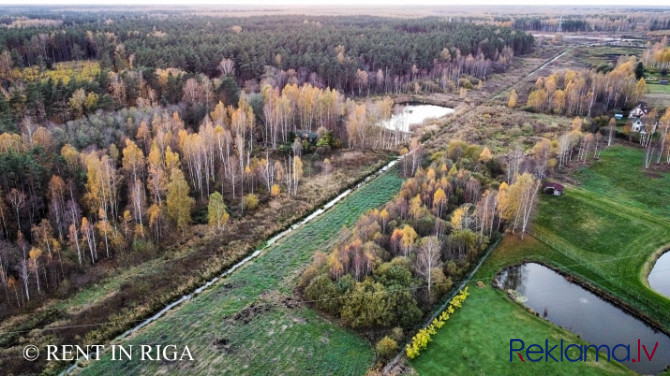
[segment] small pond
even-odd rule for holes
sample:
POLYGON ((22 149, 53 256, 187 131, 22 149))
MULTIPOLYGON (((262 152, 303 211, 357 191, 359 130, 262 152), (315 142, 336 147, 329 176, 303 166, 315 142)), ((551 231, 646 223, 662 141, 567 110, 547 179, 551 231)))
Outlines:
POLYGON ((648 277, 648 281, 651 288, 660 293, 670 298, 670 252, 666 252, 658 258, 653 267, 648 277))
POLYGON ((393 114, 390 120, 382 122, 382 126, 392 130, 397 130, 405 132, 409 132, 412 125, 423 123, 425 120, 433 118, 439 118, 454 112, 454 109, 450 108, 433 105, 413 104, 404 106, 399 112, 393 114))
MULTIPOLYGON (((659 346, 650 362, 641 349, 640 361, 621 362, 626 366, 642 374, 658 374, 670 364, 670 337, 663 333, 654 329, 639 319, 582 287, 569 281, 563 276, 548 267, 534 263, 528 263, 519 266, 507 268, 497 276, 498 285, 506 291, 512 290, 516 300, 522 303, 550 321, 578 335, 587 342, 599 346, 605 344, 612 348, 618 344, 630 345, 630 359, 637 358, 637 341, 646 346, 650 355, 656 342, 659 346)), ((616 353, 619 358, 625 357, 626 350, 618 348, 616 353)))

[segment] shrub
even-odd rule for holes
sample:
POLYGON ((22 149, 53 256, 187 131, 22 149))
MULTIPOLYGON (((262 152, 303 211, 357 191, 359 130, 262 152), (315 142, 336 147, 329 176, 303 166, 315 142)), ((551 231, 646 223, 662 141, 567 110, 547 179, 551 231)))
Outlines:
POLYGON ((275 184, 274 184, 271 189, 270 195, 273 197, 275 197, 279 196, 281 190, 280 189, 279 185, 275 184))
POLYGON ((244 206, 247 210, 248 209, 252 210, 258 207, 259 202, 258 197, 254 194, 249 194, 245 195, 244 200, 244 206))
POLYGON ((421 351, 425 349, 430 341, 432 336, 436 334, 437 330, 440 329, 451 316, 457 308, 461 308, 468 295, 469 295, 467 286, 465 289, 460 291, 449 303, 448 307, 432 321, 430 325, 422 329, 413 337, 411 342, 406 345, 405 351, 408 358, 413 359, 419 356, 421 351))
POLYGON ((384 336, 381 340, 377 342, 375 348, 379 357, 384 360, 389 360, 392 356, 396 354, 398 350, 398 345, 396 341, 388 336, 384 336))
POLYGON ((319 309, 331 314, 336 313, 339 308, 339 300, 340 295, 337 288, 331 279, 327 275, 323 274, 313 278, 305 290, 305 294, 308 299, 312 300, 319 309))
POLYGON ((397 342, 398 342, 402 341, 404 337, 404 333, 402 328, 398 327, 394 327, 391 332, 390 337, 397 342))

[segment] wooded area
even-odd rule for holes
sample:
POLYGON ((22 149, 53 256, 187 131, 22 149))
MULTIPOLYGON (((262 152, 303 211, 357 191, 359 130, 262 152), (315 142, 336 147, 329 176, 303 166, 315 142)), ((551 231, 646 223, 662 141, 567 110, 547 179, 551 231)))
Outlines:
MULTIPOLYGON (((66 15, 61 24, 35 22, 29 27, 3 28, 0 33, 0 171, 0 281, 5 291, 2 301, 4 315, 26 308, 52 294, 66 294, 73 288, 70 278, 87 274, 87 266, 121 255, 159 247, 187 235, 196 211, 198 224, 208 222, 214 231, 221 231, 232 216, 237 218, 282 194, 296 195, 305 173, 304 158, 309 158, 308 172, 313 173, 316 162, 327 175, 333 167, 327 155, 342 147, 396 150, 408 141, 405 133, 377 126, 392 115, 393 99, 355 101, 344 96, 363 98, 374 94, 455 90, 507 69, 513 56, 531 50, 533 37, 507 28, 456 23, 437 19, 400 20, 371 17, 277 17, 213 18, 169 13, 160 18, 132 12, 101 15, 83 12, 66 15), (316 134, 315 142, 298 135, 301 131, 316 134)), ((412 172, 417 169, 421 158, 417 152, 412 156, 412 172)), ((415 140, 408 151, 419 147, 415 140)))
POLYGON ((317 252, 311 266, 303 273, 300 285, 307 299, 321 310, 342 319, 346 324, 356 329, 394 327, 411 328, 452 286, 455 280, 460 279, 490 242, 507 228, 525 233, 538 196, 540 181, 531 173, 515 174, 509 184, 493 179, 500 168, 488 149, 458 141, 451 141, 445 150, 434 153, 430 158, 432 162, 424 171, 420 164, 414 165, 411 158, 405 158, 405 172, 414 176, 405 181, 399 194, 380 210, 376 209, 361 217, 354 227, 354 235, 346 242, 338 245, 329 253, 317 252))

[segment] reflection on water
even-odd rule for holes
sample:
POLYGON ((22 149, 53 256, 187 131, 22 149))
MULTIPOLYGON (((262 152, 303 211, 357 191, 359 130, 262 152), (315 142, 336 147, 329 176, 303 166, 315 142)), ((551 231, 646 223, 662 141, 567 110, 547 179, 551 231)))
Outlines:
POLYGON ((670 252, 666 252, 657 260, 652 269, 648 277, 649 284, 651 288, 660 293, 670 298, 670 252))
POLYGON ((570 282, 560 274, 542 265, 534 263, 529 263, 519 266, 507 268, 498 275, 497 282, 502 289, 512 291, 515 297, 523 297, 524 304, 552 322, 578 335, 587 342, 599 346, 606 343, 611 348, 618 344, 630 345, 631 358, 637 358, 637 340, 641 339, 641 344, 646 344, 650 352, 656 342, 658 342, 658 348, 652 360, 648 361, 643 351, 639 362, 622 362, 628 367, 642 374, 658 374, 670 363, 670 337, 650 327, 640 320, 578 285, 570 282))
POLYGON ((382 126, 392 130, 397 130, 405 132, 409 132, 411 125, 420 124, 426 120, 432 118, 438 118, 454 112, 454 110, 450 108, 432 105, 408 105, 403 107, 399 113, 393 114, 390 120, 382 122, 382 126))

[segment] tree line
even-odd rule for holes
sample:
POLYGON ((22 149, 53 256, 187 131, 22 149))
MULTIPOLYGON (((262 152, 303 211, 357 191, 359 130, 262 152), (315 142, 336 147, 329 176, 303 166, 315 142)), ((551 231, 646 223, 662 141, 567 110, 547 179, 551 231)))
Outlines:
POLYGON ((585 116, 589 117, 602 114, 612 109, 632 108, 639 101, 646 90, 646 82, 644 77, 638 77, 636 70, 639 62, 636 57, 628 57, 622 56, 611 70, 596 70, 575 71, 569 70, 565 72, 555 73, 547 77, 539 77, 528 95, 526 106, 536 111, 549 112, 557 114, 585 116))
POLYGON ((70 16, 67 28, 40 27, 4 29, 0 36, 0 46, 7 50, 13 64, 18 67, 42 66, 47 69, 57 62, 90 59, 100 60, 101 68, 119 73, 132 67, 161 69, 176 68, 192 74, 204 74, 211 78, 218 75, 220 62, 225 56, 235 63, 234 75, 240 86, 251 85, 264 76, 272 77, 283 87, 282 76, 296 76, 300 84, 307 82, 323 87, 333 87, 348 94, 359 93, 363 90, 387 93, 398 89, 418 76, 447 76, 454 71, 485 77, 495 71, 503 71, 508 66, 511 56, 529 52, 533 46, 533 36, 503 27, 475 25, 432 18, 401 20, 365 16, 349 17, 312 17, 308 20, 299 16, 228 18, 215 18, 168 13, 166 17, 159 20, 145 19, 145 14, 121 13, 91 23, 88 15, 70 16), (445 58, 445 48, 449 56, 445 58))

